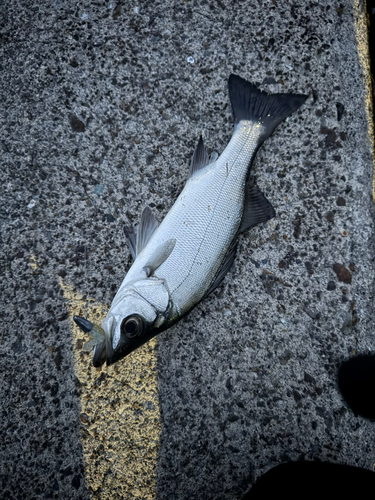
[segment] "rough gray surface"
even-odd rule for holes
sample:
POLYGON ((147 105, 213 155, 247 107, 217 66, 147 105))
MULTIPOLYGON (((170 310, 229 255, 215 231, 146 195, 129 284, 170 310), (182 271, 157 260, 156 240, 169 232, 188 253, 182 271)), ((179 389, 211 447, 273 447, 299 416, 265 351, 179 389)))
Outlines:
POLYGON ((42 2, 28 6, 18 1, 1 4, 1 42, 0 117, 2 192, 1 200, 2 386, 2 498, 86 498, 78 423, 78 401, 66 310, 57 279, 62 276, 85 294, 109 305, 131 260, 121 232, 123 224, 136 222, 145 203, 154 207, 161 221, 184 184, 191 155, 201 130, 208 148, 222 151, 233 129, 225 81, 232 71, 271 92, 302 92, 311 95, 306 104, 268 139, 258 154, 252 173, 278 213, 273 221, 242 236, 235 266, 223 285, 174 329, 159 336, 158 365, 162 429, 158 470, 158 499, 238 499, 259 475, 281 462, 302 459, 318 459, 372 468, 374 425, 352 415, 337 392, 336 375, 340 362, 351 354, 373 351, 374 234, 371 194, 372 160, 365 113, 363 81, 356 46, 351 2, 263 2, 222 2, 126 2, 110 7, 109 3, 42 2), (332 268, 337 263, 349 270, 344 284, 332 268), (31 256, 38 262, 38 269, 29 266, 31 256), (337 104, 345 106, 339 122, 337 104))
MULTIPOLYGON (((277 211, 277 217, 267 225, 245 234, 241 242, 234 270, 224 287, 203 303, 180 325, 159 340, 159 369, 163 430, 159 468, 159 498, 190 498, 229 499, 239 497, 249 482, 280 462, 302 459, 320 459, 371 468, 373 461, 372 441, 374 430, 371 424, 357 419, 346 409, 337 390, 336 375, 339 363, 351 353, 373 349, 373 210, 371 198, 372 161, 366 129, 361 71, 359 67, 349 2, 342 11, 322 4, 301 5, 283 2, 282 9, 270 3, 267 9, 255 9, 256 16, 249 16, 249 4, 243 3, 229 11, 215 10, 215 23, 206 22, 210 9, 191 10, 192 23, 188 22, 189 6, 180 8, 180 17, 164 19, 160 26, 174 26, 176 39, 184 35, 197 65, 210 69, 204 75, 199 67, 192 68, 191 81, 203 91, 204 115, 196 114, 198 129, 203 129, 211 147, 221 150, 229 134, 216 130, 226 121, 219 110, 209 104, 217 102, 214 92, 226 74, 236 70, 271 92, 291 90, 311 93, 308 103, 270 138, 259 152, 253 172, 277 211), (339 282, 332 266, 337 263, 346 267, 355 264, 351 285, 339 282), (202 31, 207 48, 203 55, 198 44, 202 31), (337 103, 344 105, 345 113, 338 122, 337 103)), ((162 53, 173 53, 172 45, 165 41, 162 53)), ((186 73, 182 57, 180 69, 176 73, 186 73)), ((225 95, 219 92, 220 101, 225 103, 225 95)))

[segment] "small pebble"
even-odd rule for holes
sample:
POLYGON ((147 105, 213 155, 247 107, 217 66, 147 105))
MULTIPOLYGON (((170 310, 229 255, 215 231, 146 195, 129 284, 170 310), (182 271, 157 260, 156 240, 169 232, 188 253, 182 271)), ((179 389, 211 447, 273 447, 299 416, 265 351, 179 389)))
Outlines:
POLYGON ((332 212, 328 212, 325 217, 328 222, 334 222, 334 214, 332 212))
POLYGON ((105 186, 101 184, 97 184, 99 185, 94 186, 93 190, 94 194, 99 195, 101 195, 104 191, 105 186))
POLYGON ((334 282, 333 281, 329 281, 327 286, 327 290, 331 291, 336 289, 336 286, 334 282))
POLYGON ((337 263, 333 265, 333 269, 337 276, 339 281, 347 284, 351 284, 352 278, 351 273, 342 265, 337 263))

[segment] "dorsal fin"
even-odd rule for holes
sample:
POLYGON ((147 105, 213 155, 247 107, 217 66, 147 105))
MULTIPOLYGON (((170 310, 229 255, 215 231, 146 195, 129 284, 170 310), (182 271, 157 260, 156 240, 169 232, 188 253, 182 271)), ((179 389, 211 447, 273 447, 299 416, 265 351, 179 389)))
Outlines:
POLYGON ((246 186, 244 208, 239 233, 240 233, 253 226, 259 223, 268 221, 275 216, 275 212, 270 202, 265 197, 257 185, 252 182, 248 182, 246 186))
POLYGON ((150 238, 158 226, 158 224, 152 211, 150 207, 146 206, 142 213, 139 224, 137 228, 136 249, 136 256, 140 253, 147 244, 150 238))
POLYGON ((189 174, 188 179, 197 171, 204 167, 210 163, 209 157, 205 149, 202 137, 201 135, 197 146, 193 154, 190 166, 189 174))

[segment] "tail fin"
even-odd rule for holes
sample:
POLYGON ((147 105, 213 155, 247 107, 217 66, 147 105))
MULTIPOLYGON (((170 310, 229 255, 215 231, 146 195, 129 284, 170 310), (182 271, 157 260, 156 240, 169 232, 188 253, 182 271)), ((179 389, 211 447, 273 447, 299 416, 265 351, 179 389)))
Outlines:
POLYGON ((237 124, 242 120, 257 122, 263 126, 263 132, 259 141, 262 142, 269 137, 278 125, 282 121, 296 110, 304 103, 308 96, 296 94, 268 94, 260 90, 254 85, 236 75, 231 74, 228 81, 229 92, 235 124, 237 124))

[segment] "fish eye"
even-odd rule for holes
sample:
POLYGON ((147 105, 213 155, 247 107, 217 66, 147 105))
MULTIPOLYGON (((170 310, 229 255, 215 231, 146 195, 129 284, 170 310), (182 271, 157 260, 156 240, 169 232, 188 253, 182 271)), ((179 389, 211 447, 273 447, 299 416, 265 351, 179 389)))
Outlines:
POLYGON ((138 316, 131 316, 126 318, 122 321, 121 328, 121 333, 125 335, 130 339, 134 338, 142 333, 143 329, 143 323, 142 319, 138 316))

